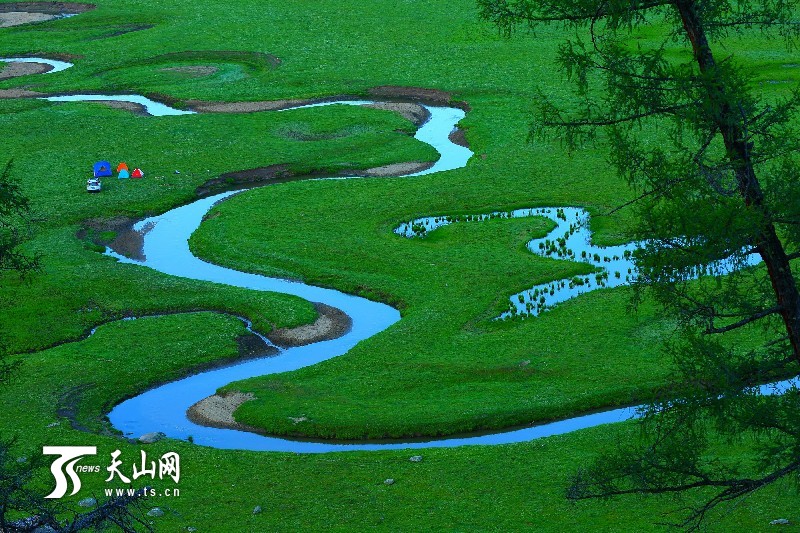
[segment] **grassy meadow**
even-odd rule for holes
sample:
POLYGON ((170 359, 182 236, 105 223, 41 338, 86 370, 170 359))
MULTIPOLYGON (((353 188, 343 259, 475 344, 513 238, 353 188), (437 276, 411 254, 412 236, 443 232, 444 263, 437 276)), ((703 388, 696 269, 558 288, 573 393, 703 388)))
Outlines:
MULTIPOLYGON (((446 435, 536 423, 645 400, 667 383, 672 363, 660 348, 673 326, 650 300, 632 312, 630 289, 601 290, 576 298, 536 318, 495 321, 510 295, 542 282, 590 272, 588 265, 539 257, 525 250, 526 241, 546 235, 553 223, 542 218, 465 223, 442 228, 419 240, 394 234, 397 225, 420 216, 477 213, 537 206, 581 206, 590 211, 597 244, 619 244, 632 239, 632 212, 607 213, 635 195, 607 164, 602 147, 588 147, 568 157, 558 140, 528 142, 538 89, 569 102, 569 83, 553 63, 563 33, 555 28, 518 33, 509 41, 478 17, 474 2, 351 1, 201 0, 95 0, 96 9, 68 19, 0 29, 0 57, 30 55, 68 59, 76 64, 64 72, 0 80, 0 89, 22 88, 47 94, 84 93, 143 94, 186 108, 194 99, 226 102, 369 95, 376 86, 437 88, 470 108, 460 125, 475 155, 464 169, 418 177, 289 182, 247 191, 217 206, 190 241, 194 253, 206 260, 241 270, 301 280, 390 303, 401 311, 402 320, 342 356, 300 371, 231 383, 224 388, 256 395, 236 411, 235 419, 273 434, 346 439, 446 435)), ((248 317, 260 332, 308 323, 316 318, 312 303, 290 296, 250 291, 167 276, 133 265, 119 264, 78 234, 87 219, 119 217, 143 218, 194 200, 198 186, 224 173, 281 164, 295 174, 333 175, 400 162, 436 160, 435 151, 411 137, 416 126, 393 112, 345 106, 267 112, 145 117, 101 104, 0 98, 0 164, 13 159, 12 173, 31 200, 33 223, 27 250, 41 258, 42 270, 26 280, 0 274, 0 340, 20 369, 11 385, 0 389, 0 437, 18 437, 17 454, 31 458, 46 445, 97 445, 101 457, 119 448, 131 462, 144 449, 150 454, 179 451, 183 466, 180 497, 150 500, 167 514, 151 519, 157 531, 386 530, 658 531, 705 494, 568 503, 564 494, 571 474, 598 452, 633 438, 638 428, 628 422, 517 445, 306 455, 219 450, 168 439, 145 447, 119 438, 103 417, 116 403, 156 385, 237 357, 237 338, 246 333, 241 321, 223 313, 248 317), (143 167, 144 180, 105 180, 101 195, 86 195, 84 181, 98 158, 143 167), (121 317, 176 313, 181 313, 116 323, 121 317)), ((725 42, 764 98, 781 96, 800 82, 797 54, 756 33, 725 42)), ((796 487, 781 483, 713 513, 706 524, 710 531, 769 530, 771 519, 800 520, 796 487)), ((745 443, 720 443, 718 455, 749 468, 754 460, 745 443)), ((106 489, 104 473, 84 476, 84 489, 67 503, 106 489)), ((645 44, 664 29, 645 27, 637 39, 645 44)), ((48 492, 53 480, 46 470, 37 481, 48 492)), ((730 340, 746 346, 751 331, 730 340)))

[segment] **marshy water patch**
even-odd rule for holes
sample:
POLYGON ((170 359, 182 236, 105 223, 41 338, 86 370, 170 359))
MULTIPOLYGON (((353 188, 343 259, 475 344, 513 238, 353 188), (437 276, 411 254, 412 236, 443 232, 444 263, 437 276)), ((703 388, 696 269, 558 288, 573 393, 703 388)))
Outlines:
MULTIPOLYGON (((535 286, 510 296, 508 309, 496 319, 506 319, 514 317, 537 316, 559 304, 583 294, 600 289, 607 289, 633 284, 637 279, 637 269, 634 259, 636 250, 646 245, 646 242, 633 242, 615 246, 599 246, 592 243, 592 233, 590 229, 590 214, 586 210, 576 207, 539 207, 470 215, 449 215, 418 218, 400 225, 395 230, 396 234, 409 238, 422 238, 432 231, 450 224, 468 222, 481 222, 496 219, 511 219, 531 217, 545 217, 556 223, 556 227, 544 237, 531 240, 526 245, 528 250, 534 254, 543 257, 585 263, 595 267, 595 272, 591 274, 566 277, 535 286)), ((707 265, 699 265, 691 275, 692 278, 708 274, 725 275, 741 265, 723 259, 707 265)), ((759 263, 762 259, 756 254, 749 254, 744 264, 751 266, 759 263)))

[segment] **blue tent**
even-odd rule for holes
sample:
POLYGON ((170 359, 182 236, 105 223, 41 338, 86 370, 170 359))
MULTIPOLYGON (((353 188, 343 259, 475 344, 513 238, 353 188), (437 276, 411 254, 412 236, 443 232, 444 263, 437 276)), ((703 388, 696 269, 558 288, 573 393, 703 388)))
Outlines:
POLYGON ((121 179, 125 179, 130 178, 130 175, 128 170, 127 169, 123 169, 119 171, 118 178, 121 179))
POLYGON ((103 177, 108 177, 112 176, 112 169, 110 163, 107 161, 99 161, 93 165, 94 173, 94 177, 98 178, 103 177))

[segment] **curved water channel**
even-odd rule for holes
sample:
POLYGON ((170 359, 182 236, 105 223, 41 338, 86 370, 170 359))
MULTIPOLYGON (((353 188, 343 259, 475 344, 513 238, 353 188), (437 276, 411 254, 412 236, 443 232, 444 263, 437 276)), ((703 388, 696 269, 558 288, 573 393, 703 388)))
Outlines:
MULTIPOLYGON (((189 421, 186 414, 189 407, 232 382, 248 378, 296 370, 342 355, 358 343, 389 328, 401 318, 399 312, 390 306, 330 289, 238 271, 203 261, 190 252, 188 240, 214 205, 244 191, 230 191, 201 199, 140 222, 135 229, 145 232, 143 249, 145 261, 135 261, 107 251, 121 262, 138 264, 169 275, 256 290, 290 294, 341 309, 352 319, 352 329, 340 338, 283 350, 276 356, 253 360, 204 372, 154 388, 119 404, 108 414, 112 424, 128 436, 158 431, 178 440, 192 438, 194 443, 217 448, 306 453, 321 453, 343 451, 442 447, 517 443, 638 417, 638 407, 627 407, 515 430, 472 436, 399 442, 368 442, 354 443, 309 441, 265 436, 242 431, 201 426, 189 421)), ((542 291, 536 287, 513 297, 523 304, 518 313, 536 314, 563 300, 603 286, 602 279, 609 280, 605 287, 631 282, 630 255, 636 244, 610 248, 592 248, 586 211, 576 208, 535 208, 501 214, 475 215, 466 220, 485 220, 498 217, 543 216, 556 220, 557 226, 546 238, 531 241, 529 248, 536 253, 589 262, 605 271, 593 285, 586 283, 569 287, 557 281, 548 285, 558 297, 536 306, 542 291), (538 247, 539 242, 557 242, 560 237, 566 240, 565 245, 538 247), (608 276, 611 271, 625 272, 625 276, 608 276), (565 237, 552 236, 566 228, 565 237), (588 258, 582 253, 591 248, 588 258)), ((431 117, 416 133, 415 138, 432 146, 439 152, 440 158, 431 168, 408 176, 424 175, 464 167, 472 154, 470 150, 451 142, 448 137, 465 113, 461 109, 425 106, 431 117)), ((192 114, 136 95, 70 95, 43 97, 50 101, 125 101, 141 104, 153 116, 192 114)), ((458 217, 430 217, 409 222, 397 228, 396 233, 409 237, 419 236, 438 227, 462 220, 458 217)), ((761 386, 760 392, 766 395, 780 393, 797 384, 797 379, 761 386)), ((373 103, 366 101, 338 101, 297 107, 308 107, 327 105, 361 105, 373 103)), ((51 63, 44 59, 24 57, 25 61, 51 63)))
POLYGON ((57 60, 42 58, 18 57, 13 57, 11 58, 0 58, 0 62, 13 63, 32 63, 50 65, 52 68, 48 71, 42 74, 50 74, 60 72, 72 67, 72 63, 57 60))

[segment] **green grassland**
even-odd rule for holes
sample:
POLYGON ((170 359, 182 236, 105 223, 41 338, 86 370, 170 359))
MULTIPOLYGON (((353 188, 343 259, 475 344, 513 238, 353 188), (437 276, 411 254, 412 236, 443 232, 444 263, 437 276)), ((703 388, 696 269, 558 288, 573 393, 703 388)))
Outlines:
MULTIPOLYGON (((561 34, 555 27, 506 39, 478 18, 474 2, 197 1, 96 0, 97 9, 69 19, 0 30, 0 56, 67 54, 76 65, 65 72, 0 81, 0 89, 20 87, 45 93, 141 93, 186 105, 188 99, 229 101, 367 95, 372 87, 392 85, 441 89, 471 107, 461 124, 476 155, 464 169, 423 177, 289 182, 247 192, 220 204, 190 241, 199 257, 237 269, 299 279, 384 301, 401 309, 403 320, 341 357, 296 372, 230 384, 226 389, 253 392, 258 398, 237 410, 236 419, 278 434, 349 438, 450 434, 562 418, 594 409, 642 401, 667 381, 671 363, 659 347, 672 328, 649 300, 631 314, 629 289, 595 291, 532 319, 495 322, 509 295, 547 280, 588 272, 586 265, 534 257, 523 245, 551 229, 544 219, 497 220, 444 227, 419 240, 394 235, 396 225, 419 216, 472 213, 536 206, 583 206, 591 212, 596 243, 613 244, 631 240, 632 214, 625 209, 610 217, 609 210, 634 196, 625 182, 611 171, 600 148, 590 147, 567 158, 558 140, 527 142, 537 88, 567 102, 569 85, 553 64, 561 34), (165 68, 183 66, 216 67, 200 77, 165 68), (308 417, 296 425, 288 417, 308 417)), ((33 456, 42 445, 98 445, 101 456, 117 449, 135 459, 141 447, 115 437, 102 417, 114 404, 152 386, 237 356, 236 337, 245 333, 241 321, 216 313, 190 313, 108 324, 83 341, 90 328, 121 317, 179 311, 222 311, 251 318, 259 331, 310 322, 316 316, 311 304, 294 297, 240 290, 169 277, 136 266, 118 264, 75 236, 85 219, 123 215, 139 219, 193 200, 197 186, 226 172, 284 163, 294 173, 336 174, 398 162, 434 160, 434 151, 410 137, 415 126, 391 112, 345 106, 247 114, 213 114, 152 118, 97 104, 0 99, 0 161, 14 159, 13 173, 32 200, 35 233, 27 248, 41 255, 43 271, 27 281, 0 276, 0 335, 22 366, 13 384, 0 390, 0 435, 19 435, 19 455, 33 456), (82 187, 92 162, 103 157, 143 167, 148 177, 139 181, 106 180, 103 194, 88 196, 82 187), (76 431, 55 412, 67 402, 90 433, 76 431), (293 131, 316 138, 299 141, 293 131)), ((409 463, 410 451, 354 452, 314 456, 217 450, 166 440, 146 448, 148 452, 180 451, 184 467, 180 498, 155 498, 151 505, 170 510, 154 522, 159 531, 251 531, 307 529, 474 530, 646 530, 679 517, 675 512, 696 499, 632 498, 569 505, 564 496, 569 475, 598 451, 633 437, 636 427, 622 423, 520 445, 423 450, 423 463, 409 463)), ((744 35, 726 43, 768 99, 783 94, 800 80, 796 56, 762 35, 744 35)), ((799 520, 795 489, 781 484, 713 515, 710 530, 765 529, 772 518, 799 520)), ((746 442, 720 447, 719 456, 750 464, 746 442)), ((107 487, 99 475, 85 478, 83 495, 107 487)), ((640 33, 642 43, 660 31, 656 26, 640 33)))
POLYGON ((240 170, 261 166, 266 161, 286 164, 293 173, 319 172, 335 174, 346 168, 367 168, 393 162, 397 152, 409 160, 431 160, 436 152, 409 137, 415 126, 392 113, 348 107, 321 108, 314 118, 308 110, 271 114, 272 121, 265 125, 263 115, 199 115, 169 119, 135 116, 126 111, 110 109, 101 104, 44 104, 34 101, 0 100, 0 122, 5 133, 0 141, 4 157, 13 160, 12 173, 31 200, 37 235, 29 247, 43 258, 43 272, 31 283, 20 283, 9 277, 0 305, 9 319, 4 325, 12 351, 25 351, 50 345, 63 338, 72 338, 91 327, 129 311, 135 314, 192 309, 215 309, 244 314, 253 319, 261 331, 268 332, 272 326, 290 326, 314 320, 315 312, 309 303, 289 296, 256 294, 225 288, 214 288, 163 276, 132 266, 124 266, 90 251, 74 237, 84 219, 120 216, 140 217, 162 212, 193 199, 196 187, 226 171, 240 170), (145 180, 106 180, 103 195, 87 195, 83 185, 94 160, 113 157, 149 170, 145 180), (287 141, 286 132, 297 129, 336 136, 327 142, 287 141), (43 327, 31 327, 33 315, 43 327))
MULTIPOLYGON (((348 452, 323 455, 306 455, 216 450, 171 440, 144 446, 103 434, 108 426, 98 417, 122 396, 127 396, 185 372, 236 356, 235 337, 244 332, 240 321, 216 314, 196 313, 120 322, 100 327, 92 338, 24 356, 19 378, 0 395, 5 434, 16 433, 20 438, 15 454, 30 461, 45 444, 98 446, 98 457, 85 459, 82 464, 103 466, 101 473, 82 475, 83 488, 76 498, 93 495, 101 499, 104 489, 125 485, 105 482, 111 451, 121 450, 122 472, 130 477, 132 465, 139 462, 142 449, 150 461, 171 450, 181 454, 181 483, 144 478, 154 489, 180 488, 180 497, 154 498, 147 503, 167 511, 164 517, 151 519, 158 531, 183 531, 192 526, 199 531, 344 530, 375 528, 394 530, 555 530, 590 528, 597 531, 650 530, 655 522, 677 521, 676 511, 703 495, 695 493, 685 498, 633 498, 570 505, 564 497, 564 486, 575 465, 590 459, 599 447, 615 446, 635 435, 637 428, 626 423, 523 444, 492 447, 481 446, 415 451, 348 452), (82 433, 71 428, 69 421, 56 415, 56 409, 74 408, 75 423, 102 434, 82 433), (422 463, 409 462, 410 455, 423 454, 422 463), (255 506, 261 506, 264 513, 252 515, 255 506), (390 486, 383 482, 390 478, 396 481, 390 486)), ((729 531, 732 527, 759 530, 768 520, 779 516, 798 520, 793 487, 784 483, 758 493, 732 512, 713 513, 710 530, 729 531)), ((733 455, 746 469, 751 460, 742 443, 721 449, 720 456, 733 455)), ((51 490, 52 480, 46 470, 37 481, 43 492, 51 490)))
MULTIPOLYGON (((386 332, 362 343, 348 355, 286 376, 271 376, 233 384, 227 388, 255 392, 260 401, 243 405, 236 419, 271 431, 345 438, 444 434, 545 420, 613 404, 635 402, 662 379, 669 367, 649 340, 663 329, 649 310, 636 317, 626 313, 629 291, 600 291, 570 302, 535 319, 502 323, 491 321, 505 308, 509 287, 513 292, 559 277, 592 271, 588 265, 535 258, 523 245, 533 237, 542 237, 553 223, 535 219, 455 225, 437 231, 424 240, 410 240, 391 234, 391 223, 382 224, 384 230, 375 232, 375 217, 389 218, 380 198, 395 198, 391 208, 397 213, 413 210, 401 195, 383 192, 369 194, 372 182, 359 182, 359 198, 370 198, 359 207, 350 205, 353 194, 329 195, 322 205, 309 205, 302 190, 296 198, 278 201, 293 207, 286 218, 300 223, 259 224, 258 207, 266 201, 258 196, 296 189, 276 187, 254 192, 242 202, 227 203, 196 239, 201 250, 225 233, 235 210, 254 221, 249 232, 269 235, 270 252, 280 258, 289 249, 294 250, 292 263, 276 263, 308 274, 314 282, 327 283, 345 276, 349 293, 365 287, 398 303, 404 318, 386 332), (324 243, 311 240, 303 212, 316 214, 313 220, 325 220, 329 230, 324 243), (597 327, 597 309, 603 309, 604 327, 597 327), (310 420, 296 425, 289 418, 303 415, 310 420), (373 258, 366 267, 346 268, 364 262, 367 257, 373 258), (293 237, 304 242, 302 248, 293 242, 293 237)), ((246 261, 239 239, 252 242, 248 231, 227 242, 217 253, 246 261)), ((256 265, 236 262, 237 268, 253 269, 256 265)))

